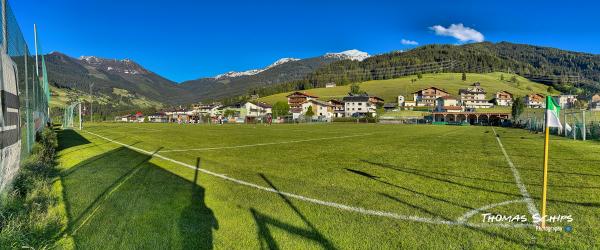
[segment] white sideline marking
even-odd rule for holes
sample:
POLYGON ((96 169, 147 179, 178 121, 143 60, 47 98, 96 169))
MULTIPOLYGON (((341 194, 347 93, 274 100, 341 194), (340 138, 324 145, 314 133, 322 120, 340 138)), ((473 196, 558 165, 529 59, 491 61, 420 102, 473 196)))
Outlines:
POLYGON ((457 219, 457 222, 466 222, 468 219, 481 212, 495 207, 502 206, 514 203, 528 202, 524 199, 520 199, 518 200, 512 200, 488 205, 469 211, 457 219))
POLYGON ((339 139, 357 137, 363 136, 372 135, 372 133, 365 134, 354 135, 342 136, 332 137, 318 138, 308 139, 277 142, 264 143, 252 144, 234 146, 216 147, 207 148, 185 149, 164 150, 160 152, 174 152, 195 151, 206 151, 224 149, 229 149, 240 148, 260 146, 274 145, 281 144, 285 144, 305 142, 322 140, 339 139))
POLYGON ((443 225, 457 225, 481 228, 488 227, 519 228, 532 227, 532 224, 514 223, 511 224, 507 223, 485 224, 487 223, 472 223, 444 220, 436 218, 427 218, 415 216, 403 215, 390 212, 374 210, 359 207, 355 207, 338 203, 320 200, 291 193, 280 191, 275 189, 262 186, 252 183, 226 176, 227 175, 217 173, 188 164, 148 151, 116 141, 88 131, 83 131, 85 132, 94 135, 103 139, 150 156, 159 158, 194 170, 197 170, 216 177, 260 190, 273 193, 316 204, 367 215, 391 218, 394 219, 443 225))
POLYGON ((524 184, 522 183, 520 175, 518 171, 511 160, 510 159, 498 135, 493 127, 492 128, 493 132, 505 158, 509 165, 513 174, 516 183, 523 197, 527 204, 527 206, 529 213, 533 216, 539 216, 539 212, 537 210, 533 201, 524 184))

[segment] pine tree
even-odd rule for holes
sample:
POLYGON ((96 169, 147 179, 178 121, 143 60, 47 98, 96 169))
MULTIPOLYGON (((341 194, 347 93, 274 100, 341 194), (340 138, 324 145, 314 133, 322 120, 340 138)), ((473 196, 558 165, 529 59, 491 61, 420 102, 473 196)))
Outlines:
POLYGON ((465 72, 463 72, 462 75, 462 81, 467 81, 467 77, 465 72))

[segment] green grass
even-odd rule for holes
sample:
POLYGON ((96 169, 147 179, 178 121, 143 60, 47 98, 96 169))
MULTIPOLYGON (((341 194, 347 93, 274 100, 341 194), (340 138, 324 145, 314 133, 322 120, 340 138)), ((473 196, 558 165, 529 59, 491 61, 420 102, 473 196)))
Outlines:
MULTIPOLYGON (((551 223, 556 226, 573 225, 574 232, 543 233, 530 228, 510 228, 439 225, 363 214, 312 203, 238 184, 155 157, 151 157, 84 132, 79 134, 71 132, 59 135, 62 148, 59 154, 64 197, 69 215, 68 235, 72 235, 76 248, 137 249, 216 248, 220 249, 285 248, 393 249, 408 248, 449 249, 461 248, 478 249, 553 248, 568 249, 593 247, 600 232, 598 212, 600 207, 600 159, 598 142, 584 142, 552 137, 548 210, 550 214, 572 214, 574 221, 570 223, 551 223)), ((357 124, 257 125, 227 125, 221 126, 158 124, 106 124, 88 125, 87 130, 132 146, 192 165, 200 158, 200 168, 265 187, 326 201, 403 215, 453 221, 471 210, 495 203, 523 198, 491 127, 357 124), (281 142, 281 144, 219 149, 223 147, 281 142), (291 141, 348 136, 356 137, 285 143, 291 141), (169 149, 214 148, 210 150, 175 152, 169 149)), ((495 128, 538 208, 540 208, 542 135, 515 129, 495 128)), ((524 203, 516 203, 485 210, 489 212, 509 215, 529 215, 524 203)), ((481 223, 481 214, 476 214, 468 222, 481 223)))
MULTIPOLYGON (((408 100, 412 100, 412 93, 420 89, 432 86, 438 87, 444 89, 457 98, 459 88, 465 88, 475 82, 480 82, 482 87, 488 92, 487 98, 492 99, 494 94, 498 91, 505 90, 517 95, 523 96, 532 93, 541 93, 546 94, 548 86, 530 81, 520 76, 516 76, 519 81, 518 85, 508 81, 512 75, 505 73, 496 73, 479 74, 471 73, 467 73, 467 81, 463 82, 461 78, 461 73, 424 74, 423 78, 413 83, 411 79, 417 79, 416 76, 408 76, 400 78, 388 80, 376 80, 364 82, 359 84, 361 89, 372 95, 378 96, 382 98, 387 102, 397 102, 397 95, 404 95, 408 100), (503 74, 506 80, 501 81, 499 76, 503 74)), ((322 88, 312 89, 305 91, 311 94, 316 95, 325 100, 332 98, 340 99, 349 92, 349 86, 339 86, 332 88, 322 88)), ((273 104, 278 101, 287 101, 286 97, 290 92, 272 95, 260 98, 261 101, 273 104)))

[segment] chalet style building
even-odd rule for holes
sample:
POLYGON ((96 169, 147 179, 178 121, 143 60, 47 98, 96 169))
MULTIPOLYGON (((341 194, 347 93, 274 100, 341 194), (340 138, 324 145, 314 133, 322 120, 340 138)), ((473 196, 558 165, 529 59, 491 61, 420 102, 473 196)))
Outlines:
POLYGON ((413 93, 414 101, 416 102, 416 106, 434 106, 435 104, 435 100, 438 98, 451 95, 448 92, 442 89, 435 87, 428 87, 430 88, 425 88, 417 91, 413 93))
POLYGON ((344 102, 333 99, 329 100, 328 103, 332 105, 333 109, 333 116, 337 118, 340 117, 345 117, 345 111, 344 102))
POLYGON ((507 91, 500 91, 495 93, 495 101, 496 105, 501 106, 512 106, 513 102, 513 94, 507 91))
POLYGON ((290 105, 290 109, 295 109, 302 108, 302 104, 310 100, 314 99, 318 99, 318 96, 311 95, 304 92, 299 92, 297 91, 287 96, 288 102, 289 107, 290 105))
POLYGON ((600 111, 600 94, 596 94, 593 96, 592 97, 589 105, 591 110, 600 111))
POLYGON ((308 110, 309 107, 312 107, 312 110, 314 114, 311 118, 313 120, 329 121, 333 118, 334 114, 334 105, 333 105, 328 102, 326 102, 314 99, 312 99, 302 105, 302 113, 305 114, 308 110))
POLYGON ((465 89, 460 89, 459 92, 461 101, 463 105, 468 108, 489 108, 493 106, 493 104, 489 102, 486 98, 486 93, 478 82, 473 84, 469 88, 465 89))
POLYGON ((545 96, 544 96, 540 94, 530 94, 526 96, 524 101, 526 106, 530 108, 545 108, 545 96))
POLYGON ((437 99, 436 100, 436 106, 435 110, 438 112, 447 112, 452 113, 457 112, 461 112, 464 110, 460 103, 458 99, 451 96, 445 96, 437 99))
POLYGON ((573 108, 575 107, 575 103, 577 100, 577 96, 575 95, 559 95, 555 100, 558 102, 560 107, 564 109, 568 109, 573 108))

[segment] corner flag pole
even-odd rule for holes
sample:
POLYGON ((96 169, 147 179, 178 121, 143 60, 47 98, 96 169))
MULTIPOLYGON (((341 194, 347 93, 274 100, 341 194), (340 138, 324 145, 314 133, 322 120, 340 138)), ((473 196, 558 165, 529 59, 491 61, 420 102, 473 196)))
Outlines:
POLYGON ((547 195, 548 172, 548 163, 549 141, 549 135, 550 129, 548 125, 548 116, 546 113, 545 122, 545 139, 544 150, 543 173, 543 180, 542 203, 542 207, 541 209, 542 217, 541 228, 545 228, 546 205, 547 195))
POLYGON ((553 97, 547 95, 546 99, 545 122, 544 124, 545 134, 544 152, 543 181, 542 202, 542 206, 541 210, 542 216, 541 227, 545 228, 545 222, 547 199, 548 172, 549 143, 550 128, 555 127, 562 129, 562 125, 559 118, 560 116, 560 107, 555 101, 553 97))

